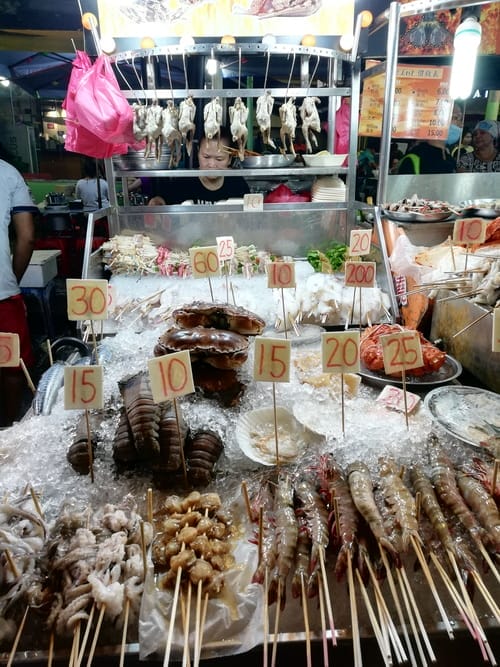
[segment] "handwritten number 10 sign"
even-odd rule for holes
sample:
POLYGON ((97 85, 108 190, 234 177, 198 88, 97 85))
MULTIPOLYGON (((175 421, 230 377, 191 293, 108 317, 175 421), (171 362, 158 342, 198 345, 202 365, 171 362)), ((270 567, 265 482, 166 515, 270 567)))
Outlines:
POLYGON ((165 355, 148 360, 148 368, 150 377, 152 394, 155 403, 160 403, 167 400, 194 392, 194 386, 190 356, 190 352, 186 350, 165 355))

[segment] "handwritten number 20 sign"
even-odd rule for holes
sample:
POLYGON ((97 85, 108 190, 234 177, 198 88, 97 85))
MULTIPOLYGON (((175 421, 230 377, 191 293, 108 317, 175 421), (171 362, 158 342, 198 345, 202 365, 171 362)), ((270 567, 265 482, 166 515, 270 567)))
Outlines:
POLYGON ((323 372, 328 373, 334 373, 338 374, 348 372, 355 373, 360 371, 360 359, 359 352, 360 336, 359 331, 352 330, 341 332, 324 332, 321 337, 322 365, 323 372))

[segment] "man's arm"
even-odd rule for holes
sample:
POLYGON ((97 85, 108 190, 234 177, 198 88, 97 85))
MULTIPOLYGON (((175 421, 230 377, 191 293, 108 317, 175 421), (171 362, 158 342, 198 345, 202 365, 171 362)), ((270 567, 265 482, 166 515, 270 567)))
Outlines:
POLYGON ((15 234, 13 246, 13 271, 19 283, 30 262, 33 252, 35 244, 35 227, 32 213, 28 212, 19 212, 13 214, 12 218, 15 234))

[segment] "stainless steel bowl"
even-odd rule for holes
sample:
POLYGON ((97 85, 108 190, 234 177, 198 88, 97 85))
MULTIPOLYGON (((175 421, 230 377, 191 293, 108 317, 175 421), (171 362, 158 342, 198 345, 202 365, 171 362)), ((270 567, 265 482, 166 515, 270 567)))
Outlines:
POLYGON ((494 199, 484 198, 482 199, 473 199, 461 201, 458 206, 462 209, 461 214, 466 216, 475 215, 488 218, 494 218, 500 215, 500 199, 494 199))
POLYGON ((296 156, 292 154, 287 155, 275 154, 266 154, 268 155, 254 156, 248 156, 243 160, 241 162, 241 167, 251 169, 272 168, 281 168, 289 166, 294 161, 296 156))
POLYGON ((144 150, 137 151, 129 150, 127 154, 114 156, 113 161, 115 168, 124 171, 137 171, 160 170, 168 169, 170 160, 171 152, 166 143, 163 145, 159 160, 153 155, 144 158, 144 150))

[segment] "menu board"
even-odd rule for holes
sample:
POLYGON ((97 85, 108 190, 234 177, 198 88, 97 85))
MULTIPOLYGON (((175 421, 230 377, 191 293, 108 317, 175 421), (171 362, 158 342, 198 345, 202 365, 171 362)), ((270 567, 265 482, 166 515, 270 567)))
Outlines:
MULTIPOLYGON (((436 139, 447 139, 454 102, 449 95, 449 83, 451 70, 450 66, 399 65, 397 68, 391 136, 395 138, 436 139)), ((363 136, 381 137, 382 131, 382 118, 384 102, 385 73, 366 78, 362 95, 359 134, 363 136)))

